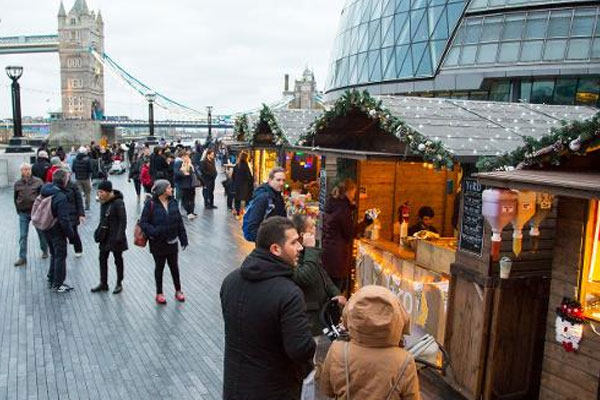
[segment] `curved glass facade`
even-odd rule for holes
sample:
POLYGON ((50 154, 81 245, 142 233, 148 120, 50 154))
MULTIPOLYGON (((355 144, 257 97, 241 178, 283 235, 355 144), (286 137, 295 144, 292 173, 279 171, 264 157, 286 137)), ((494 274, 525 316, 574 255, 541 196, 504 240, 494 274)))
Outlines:
POLYGON ((463 20, 444 62, 444 69, 452 67, 480 66, 494 64, 517 64, 556 62, 582 62, 600 59, 600 26, 597 21, 600 9, 595 7, 583 7, 552 10, 508 13, 469 17, 463 20))
POLYGON ((449 39, 464 12, 465 0, 349 0, 343 10, 338 32, 332 52, 332 57, 326 86, 328 90, 373 82, 377 82, 424 77, 432 77, 436 72, 449 39))

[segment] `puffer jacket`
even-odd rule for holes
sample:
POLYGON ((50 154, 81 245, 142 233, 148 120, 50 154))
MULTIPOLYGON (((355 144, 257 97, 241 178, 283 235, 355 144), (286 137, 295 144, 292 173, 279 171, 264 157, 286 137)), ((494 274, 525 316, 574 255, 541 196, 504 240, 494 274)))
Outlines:
POLYGON ((128 249, 126 234, 127 217, 122 194, 119 190, 113 190, 112 195, 109 199, 102 203, 100 213, 100 219, 96 233, 103 226, 108 226, 108 232, 107 239, 99 244, 100 249, 104 251, 121 252, 128 249))
POLYGON ((188 240, 187 235, 179 209, 177 201, 172 198, 169 201, 167 209, 165 209, 158 198, 156 196, 146 201, 139 223, 142 230, 149 239, 150 252, 156 255, 160 255, 176 253, 178 250, 177 238, 183 247, 188 246, 188 240))
POLYGON ((69 219, 72 226, 78 226, 80 222, 79 218, 85 216, 85 213, 83 205, 83 201, 81 193, 78 188, 73 182, 69 181, 66 188, 67 206, 69 215, 69 219))
POLYGON ((67 204, 68 200, 66 195, 67 189, 56 184, 51 183, 47 183, 42 186, 40 194, 44 197, 52 196, 51 208, 53 216, 58 220, 48 231, 51 234, 59 234, 67 237, 71 242, 74 238, 74 232, 70 222, 68 208, 67 204))
POLYGON ((73 163, 72 170, 77 180, 87 180, 91 178, 93 173, 92 162, 90 158, 87 154, 82 153, 78 153, 73 163))
POLYGON ((348 302, 343 313, 344 325, 349 329, 350 342, 338 341, 333 343, 318 374, 317 379, 324 394, 339 399, 346 399, 349 390, 351 400, 384 400, 391 393, 390 400, 420 400, 419 384, 415 362, 411 355, 399 345, 403 333, 408 333, 409 325, 409 316, 394 294, 385 287, 371 285, 361 288, 348 302), (349 388, 346 382, 345 364, 348 359, 349 375, 349 388), (346 345, 349 346, 346 359, 346 345))

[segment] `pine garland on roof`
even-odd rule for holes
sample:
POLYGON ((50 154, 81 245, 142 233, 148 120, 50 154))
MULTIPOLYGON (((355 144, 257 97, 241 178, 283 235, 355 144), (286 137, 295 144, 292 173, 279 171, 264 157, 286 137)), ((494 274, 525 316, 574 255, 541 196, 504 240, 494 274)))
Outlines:
POLYGON ((446 149, 440 141, 432 140, 409 127, 399 118, 392 115, 389 110, 384 108, 381 101, 375 99, 366 91, 348 90, 339 98, 331 109, 326 111, 311 124, 307 133, 300 138, 300 145, 311 146, 317 134, 327 128, 331 122, 337 118, 346 116, 353 111, 357 111, 376 121, 381 130, 396 137, 403 143, 407 145, 412 154, 420 155, 426 161, 433 163, 436 168, 452 168, 454 163, 452 153, 446 149))
POLYGON ((243 142, 248 140, 249 133, 248 118, 246 114, 241 115, 236 117, 234 123, 234 134, 238 142, 243 142))
POLYGON ((259 134, 258 129, 261 123, 262 122, 267 124, 275 139, 274 144, 278 146, 290 144, 289 143, 282 130, 277 122, 273 113, 271 109, 264 103, 260 112, 258 120, 254 123, 253 132, 252 143, 254 143, 258 134, 259 134))
POLYGON ((479 171, 522 169, 538 166, 549 165, 559 165, 562 157, 569 157, 575 155, 584 155, 588 148, 600 145, 600 112, 589 119, 584 121, 574 121, 568 124, 561 120, 561 127, 551 129, 550 133, 538 139, 530 137, 524 137, 525 144, 513 151, 504 154, 498 157, 486 157, 479 160, 477 166, 479 171))

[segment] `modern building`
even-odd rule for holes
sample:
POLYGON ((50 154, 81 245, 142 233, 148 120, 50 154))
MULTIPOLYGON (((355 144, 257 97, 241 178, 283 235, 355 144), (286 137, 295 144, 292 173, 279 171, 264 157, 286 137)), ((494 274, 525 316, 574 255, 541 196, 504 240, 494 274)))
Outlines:
POLYGON ((326 99, 335 98, 348 88, 368 89, 371 94, 407 94, 419 96, 556 104, 582 104, 598 106, 600 102, 600 26, 598 1, 571 0, 348 0, 342 12, 339 28, 333 47, 329 74, 326 84, 326 99))

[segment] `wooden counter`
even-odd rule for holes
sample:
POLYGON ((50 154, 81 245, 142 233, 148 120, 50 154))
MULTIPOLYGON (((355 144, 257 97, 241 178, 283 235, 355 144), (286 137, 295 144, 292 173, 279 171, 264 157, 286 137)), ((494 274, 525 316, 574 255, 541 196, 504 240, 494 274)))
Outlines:
POLYGON ((415 252, 398 245, 398 244, 390 241, 384 240, 372 240, 364 238, 360 238, 359 241, 360 241, 379 250, 389 253, 400 259, 407 260, 415 260, 416 256, 415 252))

